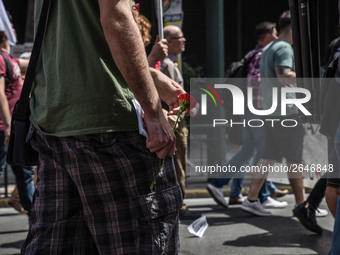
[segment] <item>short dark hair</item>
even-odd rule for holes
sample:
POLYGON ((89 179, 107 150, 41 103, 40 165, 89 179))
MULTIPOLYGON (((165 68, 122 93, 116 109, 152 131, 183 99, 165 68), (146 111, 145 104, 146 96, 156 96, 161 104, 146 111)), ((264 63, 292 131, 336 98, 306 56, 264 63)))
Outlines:
POLYGON ((280 17, 279 19, 278 26, 279 32, 281 32, 290 26, 291 26, 291 15, 289 10, 288 10, 284 12, 283 12, 280 17))
POLYGON ((262 22, 258 24, 257 24, 255 28, 255 37, 257 41, 262 39, 268 33, 270 33, 271 34, 276 27, 276 23, 268 22, 262 22))

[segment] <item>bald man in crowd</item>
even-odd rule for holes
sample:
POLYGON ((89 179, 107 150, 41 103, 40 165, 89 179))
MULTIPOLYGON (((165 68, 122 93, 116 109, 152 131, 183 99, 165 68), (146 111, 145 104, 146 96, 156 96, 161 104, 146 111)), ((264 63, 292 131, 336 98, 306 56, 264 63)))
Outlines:
MULTIPOLYGON (((161 67, 161 71, 180 85, 184 87, 183 77, 178 67, 177 61, 180 54, 185 51, 185 44, 186 40, 181 29, 177 26, 173 25, 169 25, 164 28, 164 37, 167 41, 168 47, 168 55, 162 62, 161 67)), ((174 159, 175 167, 178 181, 180 185, 184 199, 185 193, 185 173, 187 161, 187 144, 188 130, 185 118, 185 114, 183 114, 179 123, 177 129, 179 133, 176 132, 176 146, 177 150, 174 159)), ((180 212, 180 219, 188 219, 196 216, 188 211, 188 209, 184 202, 180 212)), ((164 113, 168 120, 171 126, 174 126, 176 118, 176 116, 167 116, 168 108, 166 104, 162 104, 164 113)), ((191 116, 195 115, 196 109, 189 112, 191 116)))

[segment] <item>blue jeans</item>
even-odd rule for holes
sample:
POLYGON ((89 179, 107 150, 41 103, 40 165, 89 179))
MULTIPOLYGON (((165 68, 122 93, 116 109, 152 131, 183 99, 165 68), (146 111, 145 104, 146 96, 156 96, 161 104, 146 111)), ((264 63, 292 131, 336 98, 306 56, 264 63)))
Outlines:
MULTIPOLYGON (((261 203, 265 201, 269 196, 275 193, 278 189, 273 182, 269 181, 265 181, 265 182, 261 188, 260 192, 258 197, 261 203)), ((242 190, 242 185, 244 178, 233 178, 231 188, 230 194, 230 198, 234 199, 241 198, 242 196, 241 192, 242 190)))
POLYGON ((270 195, 271 195, 277 192, 278 190, 278 189, 275 184, 271 181, 266 181, 268 191, 270 195))
MULTIPOLYGON (((21 203, 24 209, 29 212, 31 211, 33 202, 34 184, 33 179, 34 181, 34 167, 23 168, 18 166, 11 166, 11 167, 16 179, 16 182, 21 203)), ((0 132, 0 177, 5 169, 7 164, 6 162, 7 146, 4 145, 4 132, 0 132)))
MULTIPOLYGON (((329 252, 329 255, 334 255, 339 254, 340 250, 340 244, 339 240, 340 234, 340 197, 339 195, 337 202, 337 206, 335 218, 334 227, 333 231, 331 248, 329 252)), ((334 139, 334 146, 336 151, 336 155, 339 163, 340 163, 340 125, 339 123, 334 139)), ((340 178, 340 175, 337 177, 340 178)))
MULTIPOLYGON (((265 127, 251 127, 245 126, 242 131, 242 137, 243 145, 240 151, 229 161, 228 165, 235 166, 238 171, 240 170, 240 167, 252 161, 254 165, 258 162, 262 155, 264 150, 265 140, 265 127)), ((238 172, 232 177, 233 179, 232 185, 231 187, 230 198, 235 199, 241 197, 242 184, 244 179, 245 173, 238 172)), ((215 186, 220 188, 224 185, 227 185, 232 178, 215 178, 217 179, 212 179, 211 184, 215 186)), ((259 196, 261 202, 265 200, 270 194, 265 184, 261 190, 259 196)), ((251 119, 259 119, 259 116, 254 115, 248 111, 245 116, 246 122, 251 119)))

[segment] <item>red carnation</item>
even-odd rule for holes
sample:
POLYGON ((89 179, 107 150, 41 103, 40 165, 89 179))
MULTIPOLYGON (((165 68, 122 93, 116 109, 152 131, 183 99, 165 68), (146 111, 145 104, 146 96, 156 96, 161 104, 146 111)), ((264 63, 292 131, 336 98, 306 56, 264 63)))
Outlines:
POLYGON ((161 66, 161 62, 160 61, 156 61, 158 62, 155 64, 155 69, 160 70, 161 66))
POLYGON ((194 108, 196 106, 197 102, 194 97, 187 93, 186 94, 182 94, 178 95, 179 100, 181 101, 180 110, 180 111, 184 112, 185 110, 188 111, 191 109, 189 108, 194 108))
MULTIPOLYGON (((196 106, 197 102, 194 97, 193 98, 190 94, 186 93, 187 94, 181 94, 177 96, 178 98, 181 102, 180 107, 175 124, 172 131, 180 133, 176 130, 176 128, 177 124, 180 119, 183 112, 188 111, 196 106)), ((154 186, 156 179, 161 170, 162 167, 164 163, 164 159, 160 159, 159 164, 159 168, 157 174, 154 178, 150 186, 150 190, 152 190, 154 186)))

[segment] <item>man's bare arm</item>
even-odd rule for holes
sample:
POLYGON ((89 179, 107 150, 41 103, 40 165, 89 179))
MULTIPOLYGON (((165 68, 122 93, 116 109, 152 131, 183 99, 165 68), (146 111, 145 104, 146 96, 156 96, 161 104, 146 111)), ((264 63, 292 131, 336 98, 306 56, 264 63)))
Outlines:
POLYGON ((113 58, 116 64, 126 81, 129 87, 132 91, 141 105, 144 111, 144 120, 150 137, 147 140, 147 146, 151 152, 156 152, 159 158, 163 158, 167 155, 173 155, 175 148, 175 137, 170 126, 164 117, 161 109, 160 100, 150 73, 147 59, 143 43, 141 37, 136 35, 140 34, 131 12, 129 0, 98 0, 100 11, 100 17, 105 37, 109 46, 113 58))
POLYGON ((21 58, 19 60, 19 64, 21 71, 22 73, 23 71, 23 73, 27 71, 28 66, 29 62, 29 59, 25 59, 21 58))
POLYGON ((177 95, 186 93, 182 87, 176 82, 161 72, 153 68, 149 68, 158 93, 161 99, 168 105, 170 110, 172 110, 180 105, 180 101, 177 97, 177 95))
POLYGON ((4 133, 5 137, 4 144, 5 145, 7 146, 9 141, 10 132, 11 118, 10 111, 7 98, 5 94, 5 81, 4 76, 1 76, 0 79, 0 118, 3 122, 5 127, 4 133))

